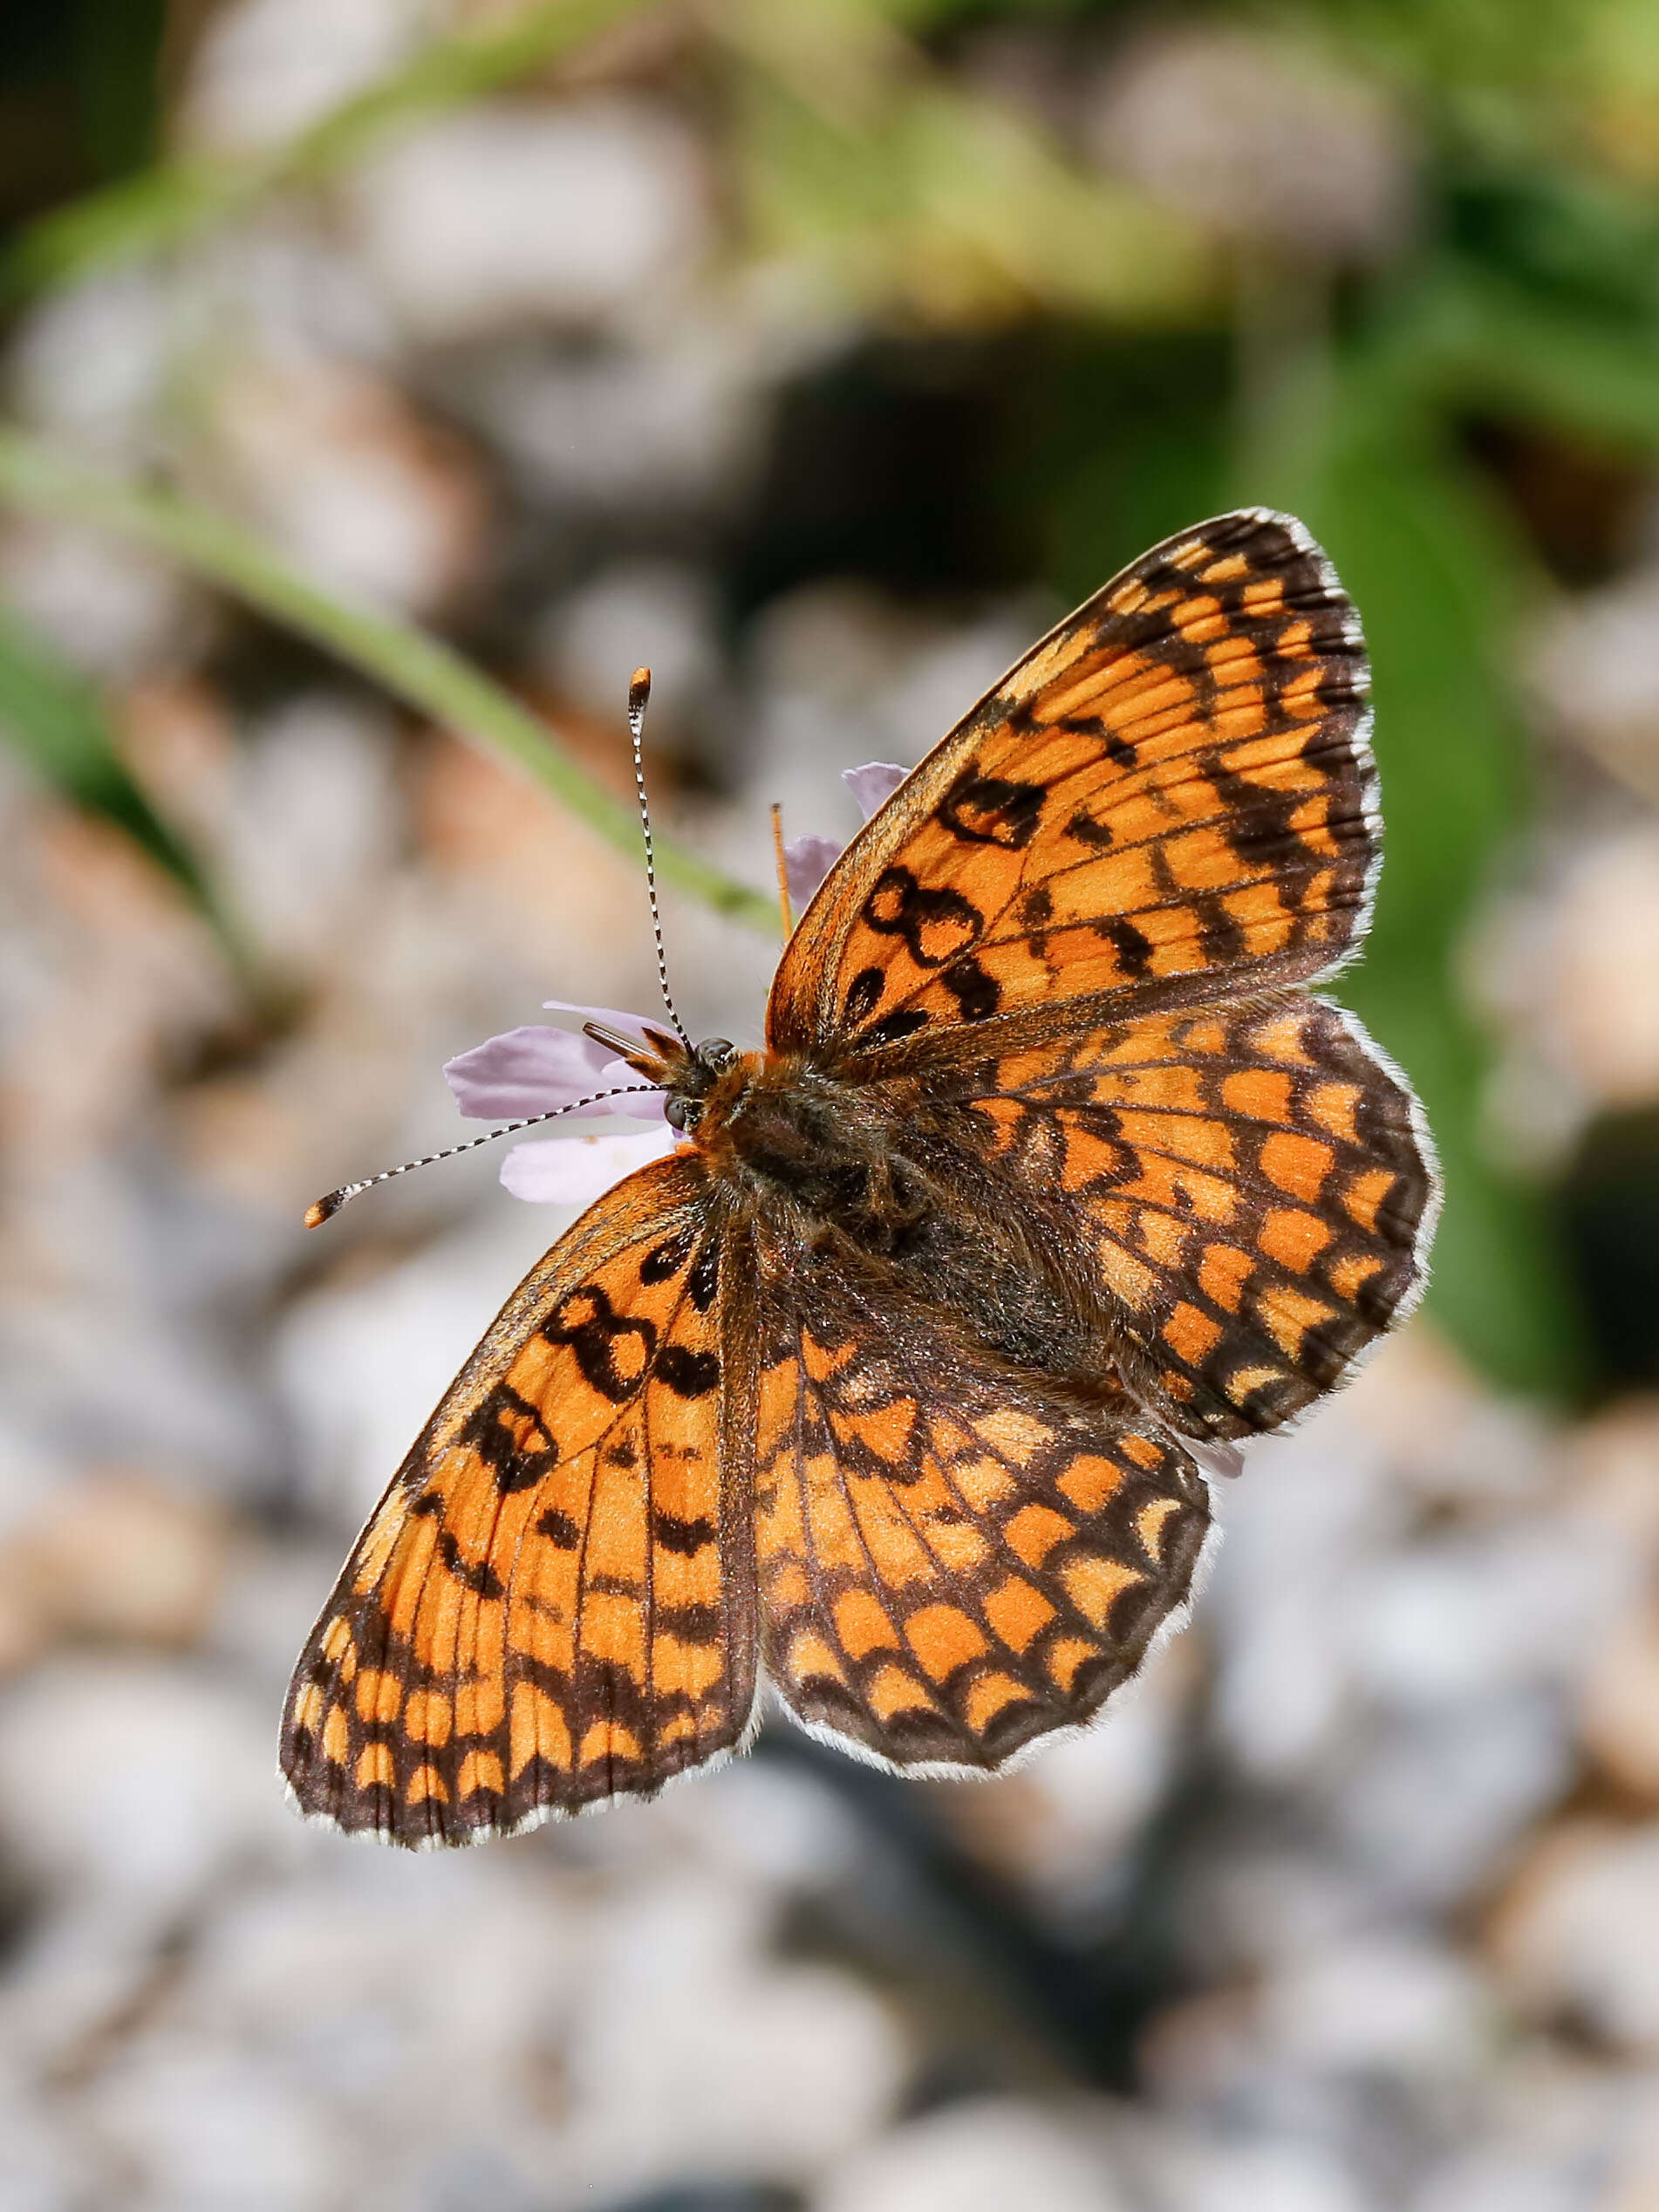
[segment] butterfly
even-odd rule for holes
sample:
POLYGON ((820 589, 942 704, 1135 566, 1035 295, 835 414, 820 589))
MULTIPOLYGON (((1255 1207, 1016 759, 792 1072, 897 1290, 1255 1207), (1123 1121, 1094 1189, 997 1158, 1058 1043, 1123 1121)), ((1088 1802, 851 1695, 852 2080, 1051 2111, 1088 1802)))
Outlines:
POLYGON ((369 1521, 301 1657, 283 1714, 283 1771, 304 1814, 406 1847, 466 1843, 632 1796, 741 1751, 755 1733, 763 1686, 811 1733, 900 1774, 982 1773, 1096 1714, 1189 1602, 1211 1531, 1207 1466, 1239 1440, 1281 1428, 1335 1385, 1420 1294, 1439 1191, 1427 1129, 1410 1086, 1348 1013, 1309 992, 1358 950, 1370 914, 1381 834, 1361 630, 1329 563, 1295 519, 1253 508, 1223 515, 1155 546, 1033 647, 907 777, 835 863, 783 949, 758 1052, 652 1031, 627 1042, 636 1077, 660 1086, 679 1144, 604 1194, 529 1272, 449 1389, 369 1521))

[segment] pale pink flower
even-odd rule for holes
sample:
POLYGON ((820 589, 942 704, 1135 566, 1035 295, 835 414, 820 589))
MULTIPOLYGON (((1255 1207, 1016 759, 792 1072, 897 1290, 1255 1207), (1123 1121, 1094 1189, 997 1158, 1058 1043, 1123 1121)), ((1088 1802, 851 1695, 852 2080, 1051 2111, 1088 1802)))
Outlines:
MULTIPOLYGON (((809 834, 787 843, 784 849, 786 877, 791 903, 798 911, 806 907, 844 847, 839 842, 809 834)), ((896 764, 872 762, 842 772, 842 779, 868 821, 910 773, 896 764)))
MULTIPOLYGON (((610 1048, 584 1035, 548 1026, 524 1026, 494 1037, 447 1063, 443 1070, 462 1113, 475 1119, 516 1121, 572 1108, 597 1093, 644 1080, 610 1048)), ((675 1136, 664 1117, 664 1095, 646 1088, 597 1101, 590 1110, 593 1118, 619 1116, 646 1121, 651 1126, 639 1133, 597 1137, 575 1130, 552 1139, 516 1144, 503 1158, 500 1180, 513 1195, 531 1202, 586 1205, 632 1171, 672 1151, 675 1136)), ((547 1009, 569 1013, 640 1038, 658 1022, 616 1009, 549 1000, 547 1009)))

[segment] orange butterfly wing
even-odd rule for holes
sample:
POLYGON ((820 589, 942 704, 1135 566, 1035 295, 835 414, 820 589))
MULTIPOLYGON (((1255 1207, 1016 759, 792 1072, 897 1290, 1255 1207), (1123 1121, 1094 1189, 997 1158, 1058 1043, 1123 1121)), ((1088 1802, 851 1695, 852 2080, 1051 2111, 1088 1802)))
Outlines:
POLYGON ((1294 990, 1338 967, 1362 939, 1380 850, 1365 659, 1355 614, 1323 555, 1293 518, 1248 509, 1198 526, 1149 551, 1032 650, 932 753, 841 856, 787 948, 768 1005, 768 1038, 857 1082, 905 1080, 930 1101, 981 1099, 960 1140, 993 1157, 1012 1205, 1035 1207, 1059 1237, 1095 1257, 1137 1393, 1183 1432, 1226 1437, 1279 1426, 1335 1382, 1420 1292, 1439 1193, 1426 1126, 1410 1089, 1353 1019, 1294 990))
POLYGON ((1209 1520, 1206 1487, 1189 1456, 1119 1405, 1086 1410, 1039 1375, 1012 1373, 952 1335, 948 1318, 898 1315, 846 1280, 814 1273, 789 1246, 767 1247, 760 1252, 760 1373, 756 1441, 756 1551, 766 1674, 796 1719, 847 1749, 900 1771, 934 1772, 996 1769, 1040 1735, 1086 1720, 1140 1664, 1154 1635, 1188 1598, 1209 1520))
POLYGON ((468 1842, 621 1796, 650 1794, 671 1776, 738 1747, 750 1723, 756 1690, 752 1533, 753 1328, 739 1325, 744 1289, 729 1284, 717 1206, 701 1163, 678 1157, 647 1166, 610 1191, 553 1247, 515 1293, 438 1408, 365 1530, 297 1668, 284 1714, 281 1763, 304 1814, 406 1845, 468 1842))
POLYGON ((1408 1087, 1380 1060, 1355 1020, 1325 1001, 1296 992, 1212 1010, 1158 1014, 945 1066, 923 1076, 934 1096, 962 1101, 959 1140, 984 1156, 1012 1205, 1094 1261, 1119 1314, 1125 1374, 1185 1431, 1231 1438, 1281 1426, 1337 1382, 1421 1291, 1437 1197, 1420 1113, 1408 1087))
POLYGON ((1216 994, 1303 982, 1331 972, 1362 934, 1377 847, 1374 770, 1367 741, 1369 671, 1355 611, 1321 552, 1293 518, 1250 509, 1218 518, 1153 548, 1038 644, 931 754, 853 841, 817 893, 780 964, 768 1014, 772 1048, 863 1055, 937 1024, 975 1023, 1068 1003, 1079 1021, 1114 1020, 1216 994))

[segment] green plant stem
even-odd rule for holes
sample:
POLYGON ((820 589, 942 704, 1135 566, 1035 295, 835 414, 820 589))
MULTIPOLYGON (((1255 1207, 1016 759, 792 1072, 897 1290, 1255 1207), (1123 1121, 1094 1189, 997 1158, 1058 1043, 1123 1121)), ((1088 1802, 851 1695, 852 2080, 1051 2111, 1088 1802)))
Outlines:
POLYGON ((180 243, 280 186, 316 184, 350 165, 390 132, 515 80, 569 51, 642 8, 642 0, 539 0, 507 21, 431 43, 386 78, 342 102, 291 140, 267 153, 238 158, 184 160, 163 165, 80 198, 33 222, 0 260, 0 300, 13 302, 72 278, 88 268, 113 263, 180 243))
MULTIPOLYGON (((625 854, 638 857, 638 821, 632 806, 616 798, 563 751, 551 730, 496 683, 440 640, 397 618, 335 597, 316 587, 240 526, 167 493, 139 489, 86 473, 39 442, 0 430, 0 501, 113 530, 168 556, 323 646, 419 710, 539 782, 564 809, 625 854)), ((659 874, 713 910, 772 934, 777 929, 775 903, 660 836, 655 848, 659 874)))

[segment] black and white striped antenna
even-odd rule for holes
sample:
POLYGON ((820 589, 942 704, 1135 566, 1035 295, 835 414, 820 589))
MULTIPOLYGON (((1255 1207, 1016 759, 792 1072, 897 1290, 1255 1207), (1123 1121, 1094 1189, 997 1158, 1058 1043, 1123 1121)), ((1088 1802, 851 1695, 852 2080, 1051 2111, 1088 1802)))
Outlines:
MULTIPOLYGON (((313 1202, 304 1216, 304 1226, 319 1227, 361 1192, 413 1171, 459 1155, 506 1136, 591 1106, 611 1097, 659 1089, 660 1086, 648 1082, 612 1087, 543 1114, 515 1122, 457 1144, 343 1185, 313 1202)), ((659 990, 672 1025, 689 1055, 694 1048, 676 1010, 668 983, 664 941, 655 880, 654 851, 643 764, 642 736, 644 718, 651 690, 651 671, 643 666, 634 672, 628 690, 628 715, 635 778, 645 853, 647 885, 659 990)), ((612 1047, 632 1052, 637 1043, 590 1022, 585 1029, 612 1047)))
POLYGON ((317 1228, 334 1216, 347 1202, 368 1189, 413 1171, 464 1153, 496 1139, 591 1106, 615 1096, 656 1090, 657 1084, 643 1083, 612 1087, 558 1109, 505 1125, 437 1152, 399 1165, 338 1188, 311 1204, 303 1218, 305 1227, 317 1228))
POLYGON ((643 763, 642 734, 645 714, 651 692, 650 668, 642 666, 633 672, 628 693, 628 720, 632 746, 633 768, 645 850, 647 887, 660 993, 672 1024, 689 1055, 695 1049, 679 1016, 669 988, 663 934, 655 879, 654 852, 643 763))

